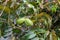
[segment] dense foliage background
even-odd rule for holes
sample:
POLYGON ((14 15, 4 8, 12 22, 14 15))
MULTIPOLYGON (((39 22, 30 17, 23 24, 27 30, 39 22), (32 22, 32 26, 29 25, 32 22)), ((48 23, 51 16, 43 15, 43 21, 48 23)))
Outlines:
MULTIPOLYGON (((1 37, 5 38, 12 37, 12 39, 11 40, 60 40, 60 0, 0 0, 0 39, 2 40, 1 37)), ((7 39, 9 40, 11 39, 7 39)))

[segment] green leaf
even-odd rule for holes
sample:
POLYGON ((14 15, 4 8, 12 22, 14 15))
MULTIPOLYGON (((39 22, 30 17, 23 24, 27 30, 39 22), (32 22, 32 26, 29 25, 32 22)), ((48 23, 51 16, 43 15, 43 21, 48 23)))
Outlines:
POLYGON ((57 8, 57 7, 56 3, 55 5, 52 5, 51 11, 54 12, 56 12, 57 8))
POLYGON ((39 28, 37 28, 33 31, 37 31, 37 33, 45 33, 46 31, 46 30, 39 28))
POLYGON ((37 35, 33 33, 34 34, 30 34, 28 38, 29 39, 33 38, 37 35))
POLYGON ((33 32, 35 31, 30 31, 23 36, 27 39, 31 39, 35 37, 37 35, 33 32))
POLYGON ((44 35, 44 39, 46 39, 48 37, 49 33, 49 31, 46 31, 44 35))
POLYGON ((44 40, 44 38, 40 38, 40 40, 44 40))
POLYGON ((37 37, 34 38, 30 40, 39 40, 39 38, 37 37))
POLYGON ((33 23, 30 19, 26 18, 25 21, 26 25, 31 26, 33 25, 33 23))
POLYGON ((58 40, 60 40, 60 37, 58 37, 58 40))
POLYGON ((17 24, 22 24, 25 20, 25 18, 21 18, 17 19, 17 24))

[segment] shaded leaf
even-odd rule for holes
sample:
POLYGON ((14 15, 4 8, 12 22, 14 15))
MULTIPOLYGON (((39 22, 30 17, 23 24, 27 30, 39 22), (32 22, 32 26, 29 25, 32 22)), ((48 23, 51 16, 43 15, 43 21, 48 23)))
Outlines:
POLYGON ((40 40, 38 39, 40 38, 36 37, 31 40, 40 40))

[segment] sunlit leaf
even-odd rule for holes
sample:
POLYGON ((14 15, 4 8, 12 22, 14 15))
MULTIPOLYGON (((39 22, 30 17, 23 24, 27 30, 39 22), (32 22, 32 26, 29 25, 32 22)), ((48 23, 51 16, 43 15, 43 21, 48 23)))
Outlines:
POLYGON ((52 4, 51 10, 52 12, 56 12, 57 8, 57 4, 53 5, 52 4))
POLYGON ((60 0, 58 0, 59 5, 60 4, 60 0))
POLYGON ((22 24, 25 20, 25 18, 21 18, 17 19, 17 24, 22 24))
POLYGON ((59 36, 58 39, 59 40, 60 40, 59 36))
POLYGON ((26 18, 25 21, 26 25, 31 26, 33 25, 33 23, 30 19, 26 18))

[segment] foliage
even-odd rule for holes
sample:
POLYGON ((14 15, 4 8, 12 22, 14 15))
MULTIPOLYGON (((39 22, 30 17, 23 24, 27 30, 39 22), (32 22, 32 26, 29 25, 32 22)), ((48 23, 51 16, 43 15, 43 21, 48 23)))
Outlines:
POLYGON ((0 0, 0 37, 3 36, 4 37, 8 37, 8 36, 13 34, 13 35, 15 38, 15 40, 60 40, 60 0, 0 0))

